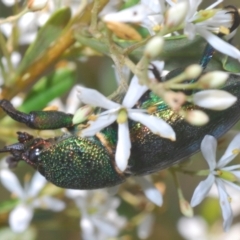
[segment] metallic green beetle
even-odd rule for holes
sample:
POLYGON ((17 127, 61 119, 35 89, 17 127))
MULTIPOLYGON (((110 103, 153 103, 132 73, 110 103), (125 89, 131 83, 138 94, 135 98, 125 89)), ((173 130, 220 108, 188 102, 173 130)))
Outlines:
MULTIPOLYGON (((181 161, 190 156, 199 150, 201 141, 206 134, 210 134, 218 138, 230 129, 240 118, 240 77, 231 75, 222 89, 226 90, 237 97, 237 102, 231 107, 223 111, 216 111, 204 110, 211 119, 205 126, 199 127, 193 126, 183 120, 181 116, 175 113, 157 96, 150 92, 148 92, 143 96, 135 107, 138 108, 146 108, 153 105, 158 108, 154 114, 169 123, 175 131, 177 140, 173 142, 167 139, 164 139, 150 132, 148 128, 136 122, 129 121, 130 133, 132 147, 127 169, 123 172, 119 171, 115 164, 115 152, 117 137, 117 125, 113 124, 105 129, 95 136, 87 138, 82 138, 72 134, 75 131, 72 122, 73 115, 55 111, 34 111, 27 114, 16 110, 8 100, 0 100, 0 107, 11 117, 17 121, 25 124, 31 128, 38 129, 55 129, 63 127, 68 128, 70 133, 59 137, 47 139, 36 138, 24 132, 18 132, 18 143, 7 146, 0 150, 0 152, 8 152, 13 156, 8 159, 11 166, 22 160, 29 164, 39 171, 48 180, 59 187, 75 189, 94 189, 108 187, 120 184, 125 181, 128 177, 136 175, 144 175, 152 173, 168 167, 181 161)), ((214 50, 209 44, 206 48, 200 63, 204 70, 213 55, 214 50)), ((232 6, 228 12, 234 15, 235 21, 230 31, 234 31, 239 26, 240 18, 237 9, 232 6)), ((184 107, 192 109, 197 107, 189 104, 184 107)), ((156 79, 160 74, 154 68, 156 79)), ((176 75, 175 70, 168 75, 176 75)))
MULTIPOLYGON (((146 175, 160 170, 182 161, 199 150, 201 141, 206 134, 210 134, 218 138, 231 128, 240 118, 240 77, 231 75, 222 89, 223 89, 237 96, 237 102, 231 107, 223 111, 216 111, 204 110, 210 116, 210 121, 204 126, 199 127, 193 126, 188 123, 166 106, 162 100, 151 92, 147 92, 141 99, 136 107, 139 108, 145 108, 154 104, 157 108, 155 115, 162 118, 170 124, 176 133, 176 142, 165 139, 153 134, 144 126, 139 123, 133 122, 129 122, 132 146, 128 167, 125 172, 120 172, 115 165, 114 154, 116 145, 117 133, 117 126, 114 124, 106 128, 100 133, 93 137, 87 138, 82 138, 74 135, 68 134, 59 137, 46 139, 36 138, 26 133, 18 132, 18 143, 3 147, 2 152, 8 152, 12 154, 11 163, 12 164, 22 160, 29 164, 39 171, 49 181, 62 188, 81 189, 95 189, 117 185, 125 181, 127 177, 135 175, 146 175)), ((10 117, 35 129, 53 129, 65 127, 72 131, 74 127, 72 125, 72 115, 56 111, 33 111, 28 114, 17 111, 8 100, 0 100, 0 106, 10 117)), ((196 108, 192 105, 188 105, 187 108, 196 108)))

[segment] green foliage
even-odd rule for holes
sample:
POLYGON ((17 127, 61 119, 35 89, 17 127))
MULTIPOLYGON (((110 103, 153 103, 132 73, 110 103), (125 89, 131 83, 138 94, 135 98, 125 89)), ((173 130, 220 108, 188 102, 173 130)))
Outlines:
POLYGON ((70 89, 74 84, 76 80, 75 69, 67 66, 66 67, 57 69, 52 73, 48 76, 46 76, 40 79, 33 87, 28 93, 26 97, 24 102, 19 109, 20 110, 25 112, 29 112, 33 110, 38 110, 34 108, 36 108, 36 103, 39 111, 40 110, 44 108, 49 102, 59 96, 61 96, 70 90, 70 89))
POLYGON ((46 53, 45 52, 47 48, 48 49, 59 37, 69 21, 71 17, 71 12, 70 10, 67 6, 66 8, 62 8, 55 12, 42 28, 39 31, 35 40, 29 47, 25 54, 23 59, 17 70, 17 73, 20 74, 23 72, 34 62, 41 56, 46 53))

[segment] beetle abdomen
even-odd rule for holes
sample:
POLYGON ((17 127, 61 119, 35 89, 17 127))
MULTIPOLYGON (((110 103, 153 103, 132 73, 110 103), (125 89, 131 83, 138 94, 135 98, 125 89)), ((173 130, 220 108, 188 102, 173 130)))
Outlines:
POLYGON ((119 184, 125 181, 126 175, 118 173, 115 167, 114 160, 104 147, 95 140, 91 140, 74 136, 72 136, 61 140, 51 146, 42 150, 38 158, 38 169, 46 178, 48 180, 56 185, 64 188, 79 189, 94 189, 112 186, 119 184))

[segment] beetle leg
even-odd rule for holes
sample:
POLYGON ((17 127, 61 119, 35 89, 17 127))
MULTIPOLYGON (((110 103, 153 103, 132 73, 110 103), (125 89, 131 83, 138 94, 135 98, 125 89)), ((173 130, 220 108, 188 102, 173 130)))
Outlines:
POLYGON ((17 121, 25 124, 29 127, 35 129, 41 130, 48 129, 58 129, 64 127, 69 128, 73 125, 72 122, 73 115, 58 111, 33 111, 28 114, 19 111, 14 108, 10 101, 3 99, 4 100, 0 100, 0 107, 13 119, 17 121))

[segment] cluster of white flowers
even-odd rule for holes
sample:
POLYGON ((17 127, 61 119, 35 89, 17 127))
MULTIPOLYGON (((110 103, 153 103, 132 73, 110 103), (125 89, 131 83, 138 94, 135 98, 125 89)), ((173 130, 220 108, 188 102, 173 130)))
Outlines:
MULTIPOLYGON (((116 165, 121 171, 125 171, 127 167, 130 155, 131 143, 128 125, 128 118, 136 122, 139 122, 146 126, 155 134, 159 135, 160 137, 167 138, 173 141, 176 140, 175 132, 169 124, 163 120, 148 113, 147 109, 138 109, 134 108, 136 104, 141 97, 148 89, 145 85, 140 85, 137 77, 135 75, 131 80, 129 88, 121 104, 112 101, 107 98, 97 91, 83 87, 79 87, 79 96, 80 101, 94 107, 99 107, 107 110, 97 115, 91 120, 87 124, 88 127, 79 132, 79 136, 86 137, 93 136, 100 131, 114 122, 117 121, 118 125, 118 138, 115 156, 116 165)), ((231 106, 236 102, 237 98, 228 92, 221 90, 204 90, 193 94, 193 103, 204 108, 216 110, 222 110, 231 106)), ((154 63, 159 72, 163 71, 162 67, 165 65, 161 62, 155 61, 154 63)), ((153 73, 150 70, 148 74, 149 79, 154 79, 153 73)), ((199 114, 194 117, 199 119, 199 114)), ((196 122, 193 118, 192 122, 196 122)), ((79 111, 75 114, 78 115, 79 111)), ((75 116, 76 120, 77 116, 75 116)))
POLYGON ((236 48, 216 35, 217 34, 222 33, 228 39, 232 38, 236 32, 236 28, 231 34, 229 30, 233 25, 235 20, 232 15, 233 11, 238 11, 233 9, 213 9, 225 0, 219 0, 214 3, 204 10, 198 11, 198 7, 202 2, 202 0, 182 0, 178 1, 168 0, 160 0, 153 1, 141 0, 139 4, 121 11, 106 14, 102 19, 106 22, 119 22, 140 23, 142 26, 147 28, 152 35, 167 27, 169 29, 179 30, 183 29, 185 35, 191 40, 198 34, 202 37, 217 50, 227 55, 240 60, 240 51, 236 48))
POLYGON ((53 211, 57 211, 55 212, 62 211, 65 207, 65 203, 60 200, 53 197, 48 196, 44 195, 44 196, 39 195, 40 192, 44 187, 47 181, 40 173, 36 172, 32 178, 31 182, 26 182, 24 188, 22 188, 19 181, 14 173, 7 168, 4 164, 4 160, 2 159, 0 169, 0 179, 3 186, 13 194, 13 196, 19 200, 17 206, 10 212, 9 219, 9 224, 11 228, 14 232, 21 232, 25 231, 28 227, 33 217, 34 209, 37 208, 47 209, 53 211))
MULTIPOLYGON (((226 41, 233 37, 236 31, 229 31, 234 21, 232 13, 233 9, 212 9, 224 1, 219 0, 204 10, 198 11, 199 6, 203 0, 182 0, 178 1, 168 0, 155 0, 151 1, 141 0, 137 5, 118 12, 112 0, 100 15, 104 22, 126 22, 139 24, 148 29, 151 35, 156 35, 160 32, 178 34, 181 30, 191 41, 197 35, 201 36, 215 49, 233 58, 240 60, 240 51, 226 41), (225 35, 225 40, 219 37, 218 34, 225 35)), ((143 124, 155 134, 173 141, 177 140, 173 128, 164 120, 152 115, 148 109, 140 109, 135 107, 138 101, 150 89, 145 85, 141 85, 137 76, 133 75, 129 87, 121 103, 114 102, 95 90, 80 86, 75 87, 73 92, 78 91, 78 96, 81 102, 90 106, 90 110, 84 109, 84 114, 92 114, 92 109, 96 108, 107 109, 92 117, 91 115, 86 128, 81 129, 79 136, 89 138, 115 122, 118 124, 118 136, 115 157, 116 165, 121 172, 127 171, 128 163, 131 152, 131 142, 129 126, 129 120, 143 124)), ((227 166, 240 151, 240 134, 238 134, 230 144, 221 159, 217 163, 215 155, 217 144, 214 137, 208 135, 202 140, 201 151, 209 166, 208 177, 197 186, 191 201, 191 206, 195 207, 207 196, 211 188, 215 184, 218 190, 221 209, 224 221, 224 229, 229 231, 233 218, 233 214, 231 206, 231 199, 226 189, 226 185, 239 190, 240 186, 236 184, 240 178, 240 165, 227 166)), ((122 228, 126 225, 126 219, 118 215, 117 210, 121 200, 109 195, 106 190, 89 191, 75 190, 66 190, 66 197, 73 199, 81 214, 80 226, 82 227, 82 239, 105 239, 109 237, 117 237, 122 228)), ((62 211, 65 207, 65 202, 48 196, 41 196, 40 192, 46 184, 46 180, 38 172, 34 175, 32 181, 22 188, 17 178, 11 171, 2 167, 0 171, 1 184, 19 199, 17 206, 9 213, 9 225, 14 232, 21 232, 27 229, 33 216, 33 209, 38 208, 48 209, 54 211, 62 211)), ((28 7, 34 11, 39 9, 43 10, 38 12, 28 12, 21 17, 17 23, 20 31, 19 44, 31 44, 35 38, 39 27, 43 25, 51 15, 60 6, 56 6, 58 1, 50 0, 47 1, 29 1, 28 7)), ((222 110, 232 106, 238 98, 223 90, 208 89, 194 93, 190 98, 184 100, 183 105, 187 100, 200 107, 215 110, 222 110)), ((164 199, 149 177, 135 177, 136 181, 142 188, 147 198, 155 204, 161 206, 164 199)), ((225 82, 229 75, 218 71, 200 76, 199 83, 205 88, 214 88, 220 84, 225 82)), ((77 125, 83 111, 76 111, 79 103, 73 99, 65 108, 58 98, 57 102, 61 105, 60 109, 75 113, 73 120, 77 125)), ((195 115, 183 116, 192 123, 198 125, 200 118, 200 123, 206 122, 202 113, 193 111, 195 115)), ((9 39, 14 26, 9 23, 0 24, 0 31, 9 39)), ((152 62, 162 76, 164 72, 164 62, 152 62)), ((2 0, 2 3, 9 7, 13 6, 18 1, 2 0)), ((153 44, 164 45, 163 39, 159 37, 154 39, 153 44)), ((155 82, 155 77, 150 69, 148 75, 149 82, 155 82)), ((146 216, 145 222, 150 226, 153 218, 151 214, 146 216)), ((18 64, 21 56, 13 51, 12 56, 18 64)), ((71 1, 71 7, 74 12, 79 1, 71 1)), ((144 236, 145 232, 139 229, 139 235, 144 236)), ((158 53, 157 51, 151 54, 151 59, 158 53)), ((151 52, 155 48, 150 47, 146 51, 151 52)), ((62 2, 63 6, 70 1, 62 2)), ((6 59, 2 58, 3 65, 6 59)), ((115 193, 117 188, 112 189, 115 193)), ((170 102, 174 98, 170 97, 170 102)))
POLYGON ((195 191, 192 198, 191 203, 193 207, 197 205, 206 197, 210 190, 213 184, 216 184, 218 190, 219 196, 219 200, 222 211, 224 221, 223 225, 225 230, 229 230, 233 219, 233 215, 230 203, 231 202, 231 198, 227 192, 225 185, 232 187, 240 191, 240 186, 233 182, 239 182, 240 178, 240 164, 229 166, 225 166, 233 160, 240 151, 240 133, 238 133, 231 142, 223 155, 217 163, 216 158, 216 154, 217 142, 215 138, 209 135, 206 135, 201 144, 201 151, 209 166, 209 174, 206 180, 200 182, 195 191))
POLYGON ((102 189, 100 190, 94 190, 90 191, 84 190, 66 190, 66 197, 73 199, 80 211, 81 215, 80 225, 82 230, 82 240, 94 239, 99 240, 104 240, 110 237, 117 237, 120 231, 126 224, 126 219, 118 214, 116 210, 120 204, 120 198, 110 196, 106 190, 102 189))

